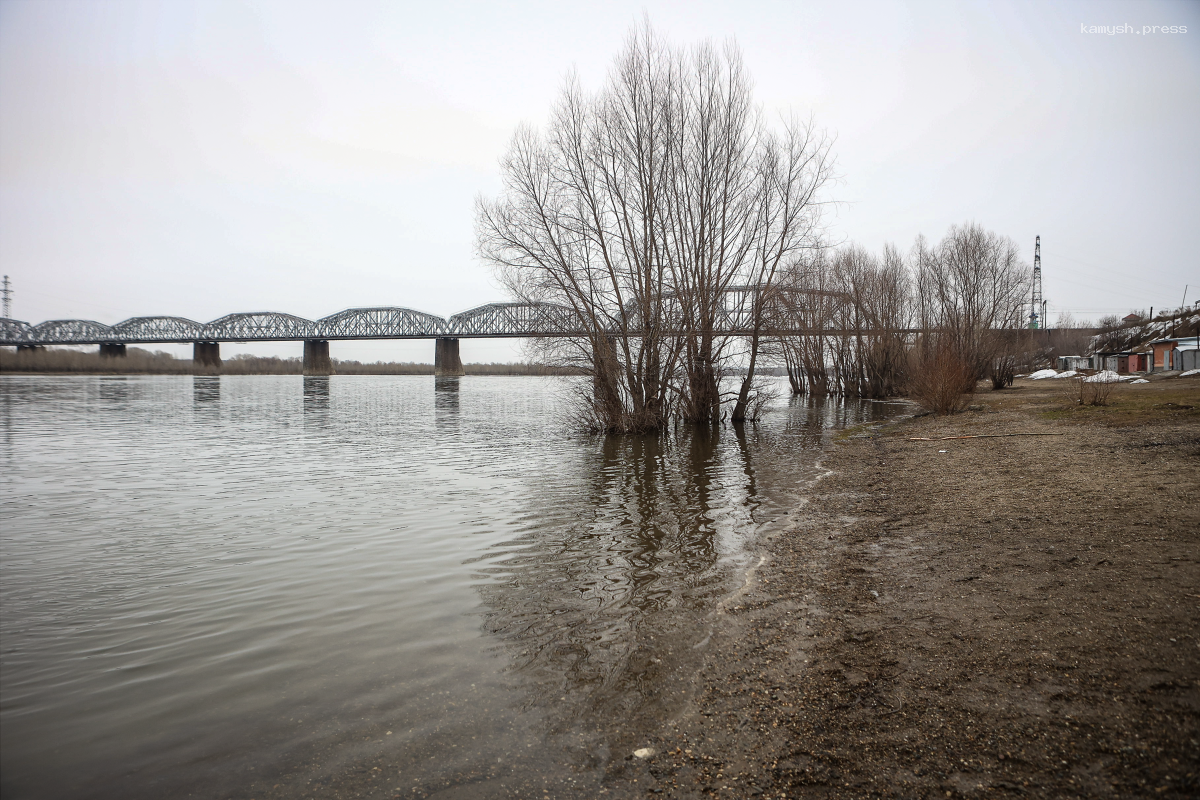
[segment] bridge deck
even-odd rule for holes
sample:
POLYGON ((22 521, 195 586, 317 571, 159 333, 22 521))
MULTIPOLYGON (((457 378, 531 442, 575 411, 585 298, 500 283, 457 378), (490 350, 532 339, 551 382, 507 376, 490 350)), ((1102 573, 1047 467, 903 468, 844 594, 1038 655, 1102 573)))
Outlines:
POLYGON ((233 313, 205 324, 181 317, 136 317, 111 326, 91 320, 53 320, 34 325, 11 319, 0 319, 0 344, 21 345, 124 343, 128 344, 222 342, 393 339, 428 339, 450 337, 518 337, 542 335, 568 335, 574 326, 564 326, 561 312, 570 310, 536 304, 490 304, 454 316, 449 319, 403 307, 350 308, 316 321, 278 312, 233 313))
MULTIPOLYGON (((58 345, 281 341, 394 339, 574 337, 584 335, 585 329, 571 308, 547 303, 491 303, 446 318, 402 307, 353 308, 313 321, 284 313, 270 312, 231 314, 205 324, 179 317, 135 317, 111 326, 90 320, 53 320, 34 325, 12 319, 0 319, 0 345, 58 345)), ((720 335, 750 335, 749 315, 733 308, 720 323, 720 335)), ((802 334, 848 335, 848 331, 800 329, 787 333, 802 334)))

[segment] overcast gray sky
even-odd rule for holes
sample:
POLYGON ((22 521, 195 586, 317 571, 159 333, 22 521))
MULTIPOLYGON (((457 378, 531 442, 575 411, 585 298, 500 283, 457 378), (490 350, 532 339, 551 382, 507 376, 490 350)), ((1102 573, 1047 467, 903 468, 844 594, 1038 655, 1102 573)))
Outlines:
MULTIPOLYGON (((937 241, 951 224, 973 220, 1017 240, 1032 265, 1034 236, 1041 234, 1045 290, 1051 308, 1087 318, 1137 308, 1175 306, 1200 294, 1200 2, 567 2, 156 2, 0 0, 0 269, 14 281, 14 316, 27 321, 79 317, 111 324, 132 316, 165 314, 207 321, 233 311, 279 310, 314 319, 354 305, 403 305, 445 316, 504 296, 473 254, 473 198, 500 190, 497 162, 518 122, 543 123, 570 67, 596 88, 629 30, 646 12, 655 28, 678 44, 735 38, 755 79, 757 99, 769 113, 792 109, 835 133, 840 179, 830 196, 842 202, 830 223, 833 235, 876 249, 891 241, 906 250, 919 232, 937 241), (1086 33, 1081 26, 1124 26, 1131 32, 1086 33), (1187 33, 1142 32, 1144 26, 1186 26, 1187 33)), ((432 343, 335 343, 335 357, 432 360, 432 343)), ((507 343, 463 342, 463 360, 510 360, 520 353, 507 343)), ((225 347, 224 352, 299 354, 300 344, 225 347)))

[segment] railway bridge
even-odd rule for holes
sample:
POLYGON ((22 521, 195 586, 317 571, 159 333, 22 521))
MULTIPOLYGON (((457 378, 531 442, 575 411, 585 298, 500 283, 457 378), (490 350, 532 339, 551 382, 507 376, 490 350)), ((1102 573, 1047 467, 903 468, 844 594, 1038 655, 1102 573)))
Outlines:
MULTIPOLYGON (((314 321, 279 312, 233 313, 207 323, 171 316, 135 317, 110 326, 88 319, 51 320, 34 325, 14 319, 0 318, 0 345, 31 349, 54 345, 98 345, 101 357, 123 357, 128 344, 193 344, 193 363, 204 372, 221 367, 220 343, 304 341, 304 374, 331 374, 330 342, 344 340, 395 339, 435 339, 435 374, 462 375, 459 347, 460 338, 510 338, 575 337, 585 335, 586 328, 572 308, 557 304, 533 302, 499 302, 483 305, 446 318, 404 307, 351 308, 314 321)), ((727 309, 721 326, 725 334, 749 333, 749 321, 742 302, 727 309)))
POLYGON ((462 374, 458 344, 460 338, 514 338, 581 335, 582 329, 571 308, 547 303, 490 303, 446 318, 403 307, 351 308, 314 321, 280 312, 234 313, 206 323, 175 316, 135 317, 110 326, 91 320, 50 320, 36 325, 0 317, 0 344, 25 349, 56 345, 98 345, 101 357, 122 357, 129 344, 193 344, 193 360, 198 367, 209 369, 220 366, 220 343, 303 341, 305 374, 330 374, 329 342, 340 340, 396 339, 435 339, 435 370, 440 374, 462 374))
MULTIPOLYGON (((123 357, 129 344, 193 344, 193 364, 201 371, 214 371, 221 366, 220 345, 224 343, 304 341, 304 374, 316 375, 331 374, 330 342, 344 340, 397 339, 435 339, 435 375, 462 375, 463 371, 459 351, 460 338, 521 338, 578 337, 587 335, 589 328, 572 307, 548 302, 496 302, 482 305, 446 318, 404 307, 375 307, 347 309, 315 321, 280 312, 233 313, 205 323, 174 316, 134 317, 110 326, 93 320, 70 319, 45 321, 36 325, 0 317, 0 345, 31 349, 54 345, 98 345, 101 357, 123 357)), ((715 332, 726 336, 751 335, 754 325, 753 309, 758 287, 734 286, 724 290, 715 332)), ((793 301, 792 310, 819 301, 838 303, 846 301, 841 293, 807 290, 784 292, 793 301)), ((800 323, 795 314, 784 313, 773 326, 773 332, 809 335, 840 335, 848 332, 823 329, 790 329, 800 323)), ((621 331, 640 330, 637 311, 631 307, 622 312, 619 322, 621 331)), ((673 294, 662 297, 667 319, 678 312, 673 294)))

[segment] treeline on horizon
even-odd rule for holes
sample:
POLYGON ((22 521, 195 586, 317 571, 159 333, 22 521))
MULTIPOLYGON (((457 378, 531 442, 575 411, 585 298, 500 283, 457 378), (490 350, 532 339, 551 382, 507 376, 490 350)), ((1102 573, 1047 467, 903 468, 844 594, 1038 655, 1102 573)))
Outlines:
MULTIPOLYGON (((0 372, 56 373, 153 374, 192 374, 196 372, 191 359, 178 359, 168 353, 129 346, 124 357, 101 357, 98 351, 53 348, 19 351, 8 347, 0 348, 0 372)), ((239 354, 223 361, 220 373, 228 375, 300 375, 303 371, 302 358, 263 357, 239 354)), ((366 362, 333 359, 334 373, 344 375, 434 375, 434 365, 414 362, 366 362)), ((528 376, 579 375, 583 372, 575 367, 525 363, 470 363, 463 366, 467 375, 528 376)))

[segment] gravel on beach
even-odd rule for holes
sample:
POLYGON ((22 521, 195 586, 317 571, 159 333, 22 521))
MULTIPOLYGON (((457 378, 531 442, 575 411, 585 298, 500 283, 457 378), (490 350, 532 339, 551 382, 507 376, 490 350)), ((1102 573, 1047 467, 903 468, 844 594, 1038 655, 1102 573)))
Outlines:
POLYGON ((1200 797, 1200 377, 1117 387, 1107 408, 1072 407, 1059 387, 1019 380, 1013 389, 978 394, 965 414, 942 418, 926 416, 847 433, 826 460, 827 471, 784 527, 763 544, 763 560, 725 609, 690 704, 643 744, 655 754, 609 767, 609 796, 820 798, 899 797, 1200 797), (1016 433, 1061 435, 914 441, 910 438, 1016 433))

